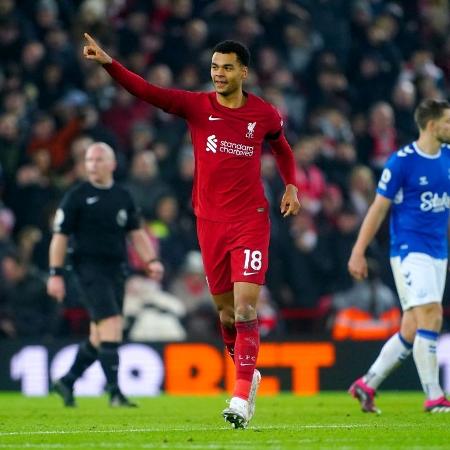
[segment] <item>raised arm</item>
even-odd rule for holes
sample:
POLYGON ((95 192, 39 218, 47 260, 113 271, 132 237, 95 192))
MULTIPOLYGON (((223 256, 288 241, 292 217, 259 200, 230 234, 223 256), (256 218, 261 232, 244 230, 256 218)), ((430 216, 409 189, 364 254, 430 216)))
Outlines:
POLYGON ((355 244, 352 251, 348 264, 348 269, 350 273, 355 279, 360 280, 366 278, 368 274, 367 263, 365 255, 366 249, 373 239, 380 227, 391 205, 391 200, 379 194, 377 194, 364 219, 362 224, 355 244))
POLYGON ((190 95, 194 95, 194 93, 181 90, 162 88, 151 84, 135 73, 127 69, 117 61, 110 57, 88 33, 83 33, 87 42, 83 49, 83 54, 86 59, 95 61, 103 65, 103 67, 110 75, 118 83, 134 96, 168 112, 184 117, 187 103, 190 95))

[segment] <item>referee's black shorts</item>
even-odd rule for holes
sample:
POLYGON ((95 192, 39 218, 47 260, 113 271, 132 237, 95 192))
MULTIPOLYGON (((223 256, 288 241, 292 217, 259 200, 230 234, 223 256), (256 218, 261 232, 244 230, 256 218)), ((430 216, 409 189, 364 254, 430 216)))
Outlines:
POLYGON ((89 313, 91 320, 95 322, 117 315, 122 315, 122 311, 125 286, 125 275, 122 265, 117 265, 101 264, 89 262, 90 263, 76 263, 75 270, 76 277, 83 292, 82 301, 89 313))

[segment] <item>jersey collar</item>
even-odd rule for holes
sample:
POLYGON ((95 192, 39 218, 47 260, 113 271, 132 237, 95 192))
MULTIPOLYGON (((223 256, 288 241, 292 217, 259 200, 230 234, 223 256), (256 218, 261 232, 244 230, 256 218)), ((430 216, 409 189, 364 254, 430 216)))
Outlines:
POLYGON ((440 157, 441 156, 442 146, 440 147, 439 151, 435 155, 431 155, 424 152, 418 147, 417 142, 413 142, 412 145, 417 154, 421 156, 422 157, 430 159, 436 159, 440 157))
POLYGON ((247 108, 250 101, 252 101, 252 96, 248 92, 244 90, 243 93, 245 94, 243 95, 247 97, 247 102, 243 105, 237 108, 231 108, 221 105, 218 101, 216 97, 216 93, 214 90, 212 93, 212 97, 214 105, 214 107, 218 110, 220 110, 226 112, 241 111, 246 108, 247 108))

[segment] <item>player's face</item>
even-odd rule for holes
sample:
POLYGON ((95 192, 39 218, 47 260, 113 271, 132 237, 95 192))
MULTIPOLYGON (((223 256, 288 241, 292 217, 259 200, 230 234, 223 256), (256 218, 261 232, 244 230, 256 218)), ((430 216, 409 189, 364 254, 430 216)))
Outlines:
POLYGON ((248 68, 240 63, 235 53, 229 53, 227 54, 215 52, 212 57, 211 68, 211 77, 217 93, 224 96, 228 96, 242 89, 242 82, 247 76, 248 72, 248 68))
POLYGON ((85 158, 85 163, 87 175, 90 182, 100 185, 109 185, 112 181, 112 175, 115 168, 115 161, 108 152, 101 147, 90 147, 87 151, 85 158))
POLYGON ((450 143, 450 109, 445 109, 443 115, 439 119, 434 121, 434 130, 435 136, 438 141, 442 143, 450 143))

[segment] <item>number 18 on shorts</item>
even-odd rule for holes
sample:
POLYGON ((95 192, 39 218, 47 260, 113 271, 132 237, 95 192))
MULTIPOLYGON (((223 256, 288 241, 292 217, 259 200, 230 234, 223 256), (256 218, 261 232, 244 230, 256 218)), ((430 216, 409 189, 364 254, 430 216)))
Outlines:
POLYGON ((203 219, 197 219, 197 231, 202 254, 205 271, 211 293, 217 294, 232 291, 234 282, 248 282, 262 285, 265 281, 265 275, 268 265, 268 253, 270 230, 270 222, 267 216, 261 215, 250 221, 235 223, 222 223, 214 222, 203 219))

